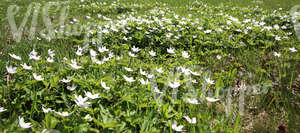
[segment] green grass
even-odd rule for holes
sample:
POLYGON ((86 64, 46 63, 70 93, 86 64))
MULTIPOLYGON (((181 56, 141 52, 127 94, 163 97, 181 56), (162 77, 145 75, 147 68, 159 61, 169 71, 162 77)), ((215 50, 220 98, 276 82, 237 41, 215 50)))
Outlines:
POLYGON ((224 4, 233 4, 233 5, 245 7, 250 6, 259 6, 266 9, 276 9, 280 8, 289 9, 296 5, 299 5, 300 3, 300 1, 296 0, 291 0, 287 1, 283 0, 256 0, 258 1, 250 0, 230 0, 226 1, 222 0, 204 0, 205 2, 217 5, 224 4))

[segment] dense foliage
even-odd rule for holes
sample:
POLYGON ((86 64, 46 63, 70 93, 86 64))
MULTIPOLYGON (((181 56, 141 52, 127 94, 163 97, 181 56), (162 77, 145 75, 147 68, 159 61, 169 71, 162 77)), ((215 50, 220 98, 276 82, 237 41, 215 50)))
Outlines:
MULTIPOLYGON (((178 131, 195 132, 260 132, 286 130, 293 132, 299 131, 300 71, 300 46, 294 28, 294 22, 297 17, 292 19, 291 14, 284 9, 268 10, 257 7, 237 7, 230 5, 213 6, 199 2, 193 2, 180 6, 188 13, 182 14, 176 12, 176 8, 169 8, 168 4, 156 3, 134 4, 123 2, 106 3, 87 1, 71 1, 60 3, 63 7, 69 7, 71 15, 82 13, 76 18, 68 15, 64 29, 60 31, 61 25, 56 26, 54 32, 45 32, 37 35, 31 41, 28 36, 31 32, 25 31, 21 42, 11 41, 0 50, 0 64, 1 68, 0 89, 0 128, 2 132, 43 132, 56 130, 62 132, 174 132, 178 131)), ((51 9, 50 15, 58 15, 57 11, 51 9)), ((7 33, 3 36, 14 37, 7 33)), ((46 25, 39 25, 42 30, 46 25)), ((20 10, 26 10, 25 6, 20 10)))

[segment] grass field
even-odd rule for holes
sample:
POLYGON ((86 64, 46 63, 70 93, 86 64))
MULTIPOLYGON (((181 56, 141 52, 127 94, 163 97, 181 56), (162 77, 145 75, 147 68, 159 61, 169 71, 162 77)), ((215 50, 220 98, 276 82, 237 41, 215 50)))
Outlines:
POLYGON ((300 9, 290 12, 293 7, 300 4, 300 0, 197 0, 121 0, 117 1, 105 0, 70 0, 66 1, 44 0, 1 0, 0 6, 0 131, 5 133, 18 132, 124 132, 132 133, 139 132, 145 133, 170 132, 206 133, 217 132, 263 132, 296 133, 300 132, 300 56, 299 33, 300 9))

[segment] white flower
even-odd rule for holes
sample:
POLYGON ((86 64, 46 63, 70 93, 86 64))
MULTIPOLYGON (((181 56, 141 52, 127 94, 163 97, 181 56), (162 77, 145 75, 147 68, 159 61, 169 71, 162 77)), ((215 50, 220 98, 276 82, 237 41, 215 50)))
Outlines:
POLYGON ((72 113, 64 112, 54 112, 57 114, 64 117, 68 116, 72 113))
POLYGON ((44 78, 40 75, 35 74, 37 73, 33 73, 33 76, 35 80, 40 81, 44 80, 44 78))
POLYGON ((72 86, 67 86, 67 89, 71 91, 74 91, 77 87, 77 85, 76 87, 73 83, 72 86))
POLYGON ((279 36, 275 36, 275 40, 280 41, 281 39, 281 37, 279 36))
POLYGON ((139 52, 141 50, 137 47, 133 46, 133 48, 131 50, 134 52, 139 52))
POLYGON ((7 71, 9 74, 13 74, 17 73, 17 67, 8 66, 10 67, 6 66, 7 71))
POLYGON ((220 100, 221 99, 210 98, 212 97, 206 97, 206 100, 209 102, 216 102, 220 100))
POLYGON ((102 60, 106 62, 110 60, 109 56, 108 58, 104 56, 104 58, 102 60))
POLYGON ((53 58, 55 55, 54 51, 50 49, 48 51, 49 56, 53 58))
POLYGON ((73 59, 72 61, 71 59, 71 64, 69 64, 72 68, 77 69, 81 69, 82 67, 77 65, 77 63, 75 59, 73 59))
POLYGON ((109 51, 105 46, 103 46, 99 48, 98 47, 98 51, 101 53, 109 51))
POLYGON ((197 122, 196 118, 194 116, 192 119, 188 116, 184 116, 185 119, 191 124, 196 124, 197 122))
POLYGON ((190 71, 191 74, 195 76, 200 76, 200 74, 196 72, 190 71))
POLYGON ((48 57, 47 60, 47 62, 51 63, 55 62, 54 61, 53 57, 48 57))
POLYGON ((0 107, 0 113, 5 111, 8 110, 2 107, 0 107))
POLYGON ((99 65, 104 64, 104 61, 96 61, 95 63, 99 65))
POLYGON ((274 52, 274 56, 279 57, 281 56, 281 54, 276 52, 274 52))
POLYGON ((141 75, 142 75, 146 76, 147 74, 147 72, 142 70, 141 68, 140 71, 141 75))
POLYGON ((212 32, 212 30, 206 30, 203 32, 207 34, 212 32))
POLYGON ((171 88, 175 89, 173 88, 178 88, 180 85, 180 83, 175 80, 174 82, 169 82, 168 86, 169 85, 171 88))
POLYGON ((26 70, 32 70, 32 66, 29 66, 25 63, 20 65, 26 70))
POLYGON ((182 53, 182 57, 185 58, 189 58, 191 56, 187 53, 189 52, 183 51, 182 53))
POLYGON ((38 54, 34 49, 29 55, 29 59, 32 59, 37 61, 40 60, 40 56, 36 55, 38 54))
POLYGON ((140 79, 139 80, 142 85, 145 85, 149 83, 148 78, 146 81, 142 78, 140 79))
POLYGON ((130 68, 124 67, 125 70, 129 72, 130 72, 134 71, 130 68))
POLYGON ((270 26, 264 26, 263 30, 265 30, 265 29, 269 31, 274 28, 270 26))
POLYGON ((101 80, 101 86, 106 90, 110 90, 110 87, 107 86, 106 83, 101 80))
POLYGON ((171 54, 175 54, 175 49, 173 48, 169 48, 168 47, 167 52, 171 54))
POLYGON ((108 62, 110 59, 111 58, 104 57, 103 60, 104 62, 108 62))
POLYGON ((83 118, 88 121, 92 121, 92 117, 88 114, 83 118))
POLYGON ((65 56, 63 59, 63 63, 64 62, 68 60, 65 56))
POLYGON ((9 54, 11 57, 17 60, 22 60, 21 57, 14 54, 9 54))
POLYGON ((83 53, 83 49, 80 47, 79 46, 76 52, 77 57, 78 56, 82 56, 83 55, 82 51, 83 53))
POLYGON ((48 113, 54 111, 50 108, 46 108, 42 107, 42 109, 44 113, 48 113))
POLYGON ((152 49, 150 52, 149 50, 149 54, 154 57, 156 56, 156 51, 155 53, 152 49))
POLYGON ((280 28, 278 24, 275 24, 274 27, 276 30, 279 30, 280 28))
POLYGON ((161 92, 156 86, 153 91, 156 93, 160 93, 160 94, 164 92, 161 92))
POLYGON ((239 23, 240 23, 238 18, 237 18, 231 16, 228 18, 234 22, 239 23))
POLYGON ((196 79, 192 80, 192 83, 199 83, 195 80, 196 79))
POLYGON ((149 79, 150 79, 154 77, 154 75, 153 74, 149 74, 145 76, 149 79))
POLYGON ((114 53, 110 52, 109 54, 109 58, 113 58, 115 56, 114 53))
POLYGON ((156 71, 159 73, 163 73, 164 72, 162 68, 156 68, 156 71))
POLYGON ((297 50, 293 47, 288 49, 292 52, 297 52, 297 50))
POLYGON ((183 67, 179 67, 180 70, 181 68, 181 70, 185 75, 189 75, 191 71, 190 69, 183 67))
POLYGON ((212 85, 213 83, 214 85, 214 81, 209 78, 206 78, 205 80, 207 83, 212 85))
POLYGON ((86 108, 90 106, 90 102, 86 102, 88 99, 88 97, 83 98, 81 95, 77 96, 76 94, 75 96, 75 102, 79 107, 83 107, 86 108))
POLYGON ((218 55, 215 57, 219 60, 222 58, 220 57, 222 56, 218 55))
POLYGON ((118 57, 115 59, 120 60, 124 57, 120 56, 116 56, 118 57))
POLYGON ((91 56, 91 59, 93 63, 99 64, 103 64, 104 62, 103 61, 99 61, 95 56, 91 56))
POLYGON ((97 56, 96 50, 95 52, 93 49, 90 49, 90 55, 93 57, 97 56))
POLYGON ((28 128, 32 127, 31 123, 26 123, 24 122, 24 118, 19 116, 19 124, 21 128, 28 128))
POLYGON ((96 99, 100 97, 98 93, 93 94, 90 92, 85 92, 85 94, 88 98, 92 99, 96 99))
POLYGON ((172 125, 172 129, 178 132, 180 132, 184 131, 183 128, 185 126, 181 125, 177 125, 177 122, 175 120, 174 123, 172 125))
POLYGON ((71 82, 71 79, 67 78, 68 79, 62 78, 64 79, 60 80, 60 82, 67 83, 71 82))
POLYGON ((137 57, 134 53, 130 52, 128 52, 129 56, 133 57, 137 57))
POLYGON ((191 100, 191 98, 187 98, 187 102, 191 104, 199 104, 197 99, 196 98, 192 98, 191 100))
POLYGON ((135 81, 133 78, 134 77, 128 77, 124 75, 123 76, 123 77, 126 81, 131 83, 135 81))

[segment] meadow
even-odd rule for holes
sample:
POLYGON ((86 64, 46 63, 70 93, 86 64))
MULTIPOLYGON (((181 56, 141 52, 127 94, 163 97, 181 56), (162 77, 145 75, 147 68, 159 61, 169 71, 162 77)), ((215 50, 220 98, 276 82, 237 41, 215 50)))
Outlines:
POLYGON ((101 0, 1 0, 0 6, 0 131, 4 133, 17 132, 55 132, 138 133, 178 132, 199 133, 224 132, 237 133, 241 132, 300 133, 300 0, 227 0, 146 0, 142 1, 134 0, 101 0))

